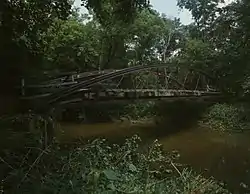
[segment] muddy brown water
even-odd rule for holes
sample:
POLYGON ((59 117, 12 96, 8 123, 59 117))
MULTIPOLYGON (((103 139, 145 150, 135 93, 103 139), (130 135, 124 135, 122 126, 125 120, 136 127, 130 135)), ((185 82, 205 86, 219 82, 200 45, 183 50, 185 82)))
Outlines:
POLYGON ((142 123, 132 124, 128 121, 117 123, 80 124, 74 124, 62 123, 60 126, 60 130, 57 131, 57 137, 62 142, 68 142, 80 137, 86 139, 96 137, 100 137, 120 141, 135 134, 139 135, 145 143, 152 141, 157 138, 163 146, 164 150, 169 151, 177 150, 180 154, 180 162, 191 167, 196 171, 207 177, 211 176, 222 182, 234 193, 250 193, 250 133, 225 133, 199 128, 193 128, 173 133, 162 133, 168 131, 167 127, 160 128, 152 123, 142 123))

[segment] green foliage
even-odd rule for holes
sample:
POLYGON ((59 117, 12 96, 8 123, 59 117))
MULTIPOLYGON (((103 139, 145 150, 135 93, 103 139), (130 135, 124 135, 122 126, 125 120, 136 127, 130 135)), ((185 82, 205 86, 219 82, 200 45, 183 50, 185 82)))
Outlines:
POLYGON ((179 38, 177 27, 180 26, 178 22, 170 20, 164 16, 160 16, 157 12, 151 9, 149 10, 145 9, 137 13, 133 23, 125 25, 125 24, 118 20, 114 19, 112 14, 108 17, 105 24, 101 23, 95 15, 88 15, 94 18, 89 21, 84 19, 77 14, 77 10, 75 10, 74 15, 69 18, 66 22, 61 20, 55 20, 51 25, 47 32, 43 34, 43 39, 46 46, 44 50, 44 62, 47 66, 48 69, 69 70, 76 70, 85 71, 91 69, 121 68, 126 67, 130 64, 135 65, 139 63, 151 63, 159 60, 158 57, 164 58, 163 56, 168 57, 173 50, 178 47, 178 43, 175 40, 179 38))
POLYGON ((104 25, 113 20, 119 20, 123 22, 129 23, 129 22, 133 21, 134 18, 138 10, 149 6, 149 1, 147 0, 130 0, 124 1, 120 0, 116 1, 104 0, 82 0, 83 5, 89 9, 89 10, 93 10, 93 11, 101 24, 104 25))
POLYGON ((26 1, 20 0, 13 1, 3 0, 1 2, 0 11, 1 19, 0 23, 1 51, 1 83, 6 83, 13 87, 13 82, 19 82, 20 76, 30 73, 34 70, 34 66, 39 66, 43 48, 41 37, 41 34, 46 31, 52 21, 56 18, 67 19, 68 15, 70 14, 71 4, 68 0, 57 1, 57 0, 46 1, 40 0, 30 0, 26 1))
POLYGON ((220 10, 220 8, 218 6, 219 3, 223 3, 225 1, 223 0, 209 0, 211 1, 205 0, 196 0, 198 1, 190 0, 178 0, 178 5, 182 8, 186 7, 185 8, 191 11, 193 17, 198 24, 203 26, 211 24, 210 22, 212 22, 215 20, 216 16, 216 15, 220 10))
POLYGON ((164 15, 160 16, 155 10, 145 10, 141 11, 135 19, 130 31, 131 37, 130 44, 135 45, 134 50, 135 56, 134 56, 138 63, 147 63, 158 60, 156 59, 160 56, 162 61, 166 56, 166 58, 170 56, 170 53, 178 47, 178 43, 175 40, 179 38, 178 35, 178 29, 179 23, 176 21, 168 19, 164 15))
MULTIPOLYGON (((59 3, 55 1, 46 2, 20 1, 12 4, 8 0, 5 5, 8 9, 3 10, 3 19, 1 27, 4 39, 2 61, 4 61, 3 69, 1 78, 9 80, 7 75, 13 74, 13 81, 8 89, 12 89, 15 85, 19 85, 21 77, 26 78, 40 78, 44 76, 44 72, 51 74, 64 71, 87 71, 91 70, 112 68, 117 69, 139 64, 148 64, 167 60, 167 59, 175 49, 179 47, 179 41, 182 36, 180 32, 180 23, 176 20, 172 20, 148 7, 149 2, 144 0, 130 1, 94 1, 90 0, 82 1, 85 6, 89 9, 89 14, 81 15, 78 9, 71 8, 72 1, 63 0, 59 3), (7 14, 9 9, 14 11, 12 16, 7 14)), ((4 79, 1 83, 5 83, 4 79)))
MULTIPOLYGON (((58 146, 49 147, 44 150, 33 150, 26 153, 15 164, 11 163, 11 170, 9 174, 3 181, 3 191, 10 193, 104 193, 190 193, 194 192, 205 193, 227 193, 212 180, 207 180, 186 169, 180 171, 172 161, 176 156, 163 154, 160 144, 156 140, 145 153, 138 150, 141 139, 137 136, 133 136, 131 139, 127 139, 123 145, 109 145, 104 139, 97 139, 84 145, 82 144, 69 148, 65 148, 58 146)), ((10 162, 6 158, 5 163, 10 162)), ((11 153, 8 153, 10 158, 11 153)))
MULTIPOLYGON (((1 83, 9 82, 13 85, 20 83, 20 76, 36 76, 42 74, 44 70, 57 71, 65 71, 72 70, 85 71, 93 69, 116 68, 122 68, 131 65, 156 63, 161 62, 168 62, 172 53, 179 49, 179 54, 174 58, 172 66, 176 69, 181 69, 181 65, 195 67, 203 70, 208 74, 212 74, 225 85, 226 91, 232 91, 238 94, 248 94, 249 86, 249 54, 250 49, 249 36, 249 2, 244 0, 234 2, 224 7, 217 6, 224 1, 218 0, 209 1, 205 0, 179 0, 178 3, 181 8, 186 8, 192 12, 195 21, 191 26, 183 27, 177 19, 172 20, 150 8, 148 0, 124 1, 98 0, 82 0, 83 5, 87 7, 90 15, 80 16, 77 9, 71 9, 72 1, 67 0, 61 1, 11 1, 4 0, 1 10, 1 35, 3 46, 1 58, 4 63, 1 78, 1 83), (13 80, 8 79, 11 72, 13 80)), ((185 79, 185 72, 181 72, 183 79, 185 79)))
POLYGON ((180 53, 179 58, 180 62, 184 64, 188 64, 191 67, 199 69, 204 70, 207 72, 209 72, 209 70, 214 69, 214 60, 216 56, 216 52, 212 46, 212 45, 199 39, 188 39, 183 46, 183 48, 180 53))
POLYGON ((66 21, 58 20, 55 21, 44 35, 44 44, 46 44, 46 48, 44 51, 44 61, 47 65, 46 69, 50 70, 59 71, 75 70, 82 71, 91 70, 91 68, 97 68, 97 63, 99 59, 100 49, 100 41, 99 43, 100 35, 99 30, 93 25, 89 23, 85 25, 73 18, 66 21))
POLYGON ((238 107, 228 104, 217 104, 213 106, 207 111, 207 112, 204 117, 204 123, 208 125, 211 128, 217 130, 225 131, 230 130, 239 130, 243 128, 243 121, 242 117, 243 113, 243 110, 238 107))
POLYGON ((248 92, 249 85, 247 80, 249 76, 249 55, 248 55, 250 47, 249 46, 249 28, 250 24, 249 15, 250 6, 249 1, 241 0, 243 1, 235 1, 223 7, 218 3, 222 3, 225 1, 215 0, 210 1, 204 0, 199 0, 195 1, 191 0, 178 0, 179 7, 188 9, 192 14, 195 22, 192 26, 191 35, 205 42, 209 42, 210 47, 214 50, 207 55, 213 57, 214 56, 212 69, 216 78, 227 87, 227 91, 236 92, 236 94, 243 95, 248 92))
POLYGON ((133 120, 144 118, 147 118, 152 117, 156 115, 156 111, 155 102, 151 101, 149 102, 142 103, 130 104, 124 107, 124 111, 122 113, 123 116, 131 118, 133 120))

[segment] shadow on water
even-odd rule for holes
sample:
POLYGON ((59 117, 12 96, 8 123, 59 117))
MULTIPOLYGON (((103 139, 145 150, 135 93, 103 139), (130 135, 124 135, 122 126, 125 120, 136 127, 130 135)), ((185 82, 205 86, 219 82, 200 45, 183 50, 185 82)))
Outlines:
MULTIPOLYGON (((67 122, 62 122, 63 129, 63 133, 59 132, 60 139, 71 139, 75 137, 87 138, 94 137, 98 136, 99 137, 115 139, 119 141, 134 134, 138 134, 142 137, 149 138, 159 138, 163 137, 170 136, 177 133, 182 131, 186 131, 197 127, 197 124, 205 110, 210 104, 205 102, 198 103, 190 101, 191 102, 182 101, 168 102, 160 101, 155 103, 155 105, 153 108, 156 115, 155 117, 137 122, 132 122, 128 119, 119 120, 118 118, 122 115, 119 111, 124 109, 124 105, 119 104, 93 105, 85 107, 85 115, 87 119, 87 123, 84 119, 84 123, 78 122, 77 125, 75 121, 67 122)), ((67 113, 70 114, 71 112, 67 113)))
POLYGON ((169 103, 170 102, 161 102, 157 104, 158 121, 157 124, 157 132, 159 136, 164 136, 173 134, 193 128, 197 127, 198 123, 207 107, 211 104, 203 102, 201 103, 194 102, 178 101, 177 101, 169 103))

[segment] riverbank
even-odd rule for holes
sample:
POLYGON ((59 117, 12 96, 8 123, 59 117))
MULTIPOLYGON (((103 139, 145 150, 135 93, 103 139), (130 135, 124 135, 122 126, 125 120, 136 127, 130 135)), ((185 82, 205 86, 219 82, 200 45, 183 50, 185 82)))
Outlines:
POLYGON ((27 190, 30 193, 95 193, 153 193, 163 193, 170 194, 175 193, 179 194, 186 193, 203 193, 214 194, 212 193, 224 194, 229 192, 224 189, 212 178, 205 178, 191 170, 180 165, 175 162, 179 155, 173 152, 169 153, 163 152, 158 141, 151 142, 147 150, 140 150, 141 139, 135 135, 123 141, 125 143, 117 144, 110 143, 102 139, 97 139, 83 144, 81 141, 75 141, 74 144, 67 145, 63 144, 53 144, 43 150, 35 149, 36 150, 27 149, 27 153, 16 153, 16 155, 20 154, 15 162, 10 163, 11 154, 4 160, 11 168, 8 176, 3 179, 1 186, 3 192, 10 193, 26 193, 27 190))
POLYGON ((160 144, 162 144, 164 151, 169 152, 176 151, 180 156, 177 161, 187 167, 193 169, 198 173, 208 178, 212 176, 216 178, 219 182, 223 182, 227 188, 229 188, 232 193, 242 193, 244 194, 249 191, 250 173, 249 171, 250 167, 250 146, 249 141, 250 137, 250 133, 246 132, 236 133, 227 133, 220 131, 214 131, 207 128, 200 128, 198 127, 182 129, 181 131, 173 133, 171 129, 163 125, 159 126, 154 123, 150 126, 141 122, 138 124, 132 124, 128 121, 117 123, 109 123, 86 125, 71 125, 73 124, 62 125, 65 133, 62 139, 65 143, 79 138, 83 139, 107 138, 110 142, 120 144, 124 142, 125 139, 136 134, 142 138, 142 146, 146 149, 154 139, 158 139, 160 144))
MULTIPOLYGON (((70 153, 75 146, 80 147, 84 146, 87 142, 98 139, 107 139, 110 145, 115 144, 122 145, 125 143, 125 139, 129 138, 136 134, 142 139, 140 146, 142 150, 147 151, 152 142, 157 138, 162 146, 164 153, 175 153, 175 162, 181 165, 180 169, 186 169, 192 170, 206 178, 214 177, 219 182, 223 182, 224 186, 234 193, 246 193, 250 190, 248 185, 250 178, 250 172, 247 170, 250 169, 250 145, 249 143, 250 133, 241 133, 233 134, 196 127, 188 128, 173 132, 169 126, 161 124, 162 125, 158 125, 151 119, 147 119, 139 122, 132 122, 125 120, 122 122, 86 124, 60 123, 60 130, 56 130, 56 136, 61 145, 67 145, 67 149, 63 148, 63 152, 70 153)), ((23 155, 18 158, 24 158, 27 153, 34 150, 30 148, 26 150, 28 152, 22 151, 23 155)), ((19 151, 15 151, 16 155, 21 150, 21 143, 17 148, 19 151)), ((33 155, 38 157, 40 152, 33 155)), ((34 162, 36 158, 28 160, 34 162)), ((11 167, 13 161, 10 161, 11 167)), ((30 145, 28 147, 36 147, 30 145)), ((11 156, 10 152, 7 156, 11 156)))
MULTIPOLYGON (((53 158, 58 154, 62 154, 62 157, 69 157, 70 154, 83 147, 91 141, 99 141, 96 139, 107 139, 110 145, 124 145, 126 139, 132 137, 136 134, 141 138, 140 147, 140 151, 147 151, 154 140, 158 139, 162 147, 163 152, 168 154, 175 153, 176 157, 174 161, 182 166, 177 168, 180 170, 188 169, 188 174, 191 170, 197 173, 191 173, 192 180, 198 181, 202 180, 206 181, 213 177, 217 180, 212 183, 222 182, 224 187, 234 193, 240 193, 245 194, 249 192, 250 173, 248 169, 250 169, 250 154, 249 145, 250 134, 243 131, 240 133, 232 133, 231 131, 213 130, 206 128, 200 126, 197 121, 201 118, 202 113, 201 108, 193 107, 189 104, 183 103, 172 105, 158 105, 159 114, 151 116, 146 114, 142 117, 137 116, 121 116, 113 122, 96 122, 86 123, 60 122, 55 131, 56 143, 52 150, 43 153, 45 147, 41 147, 46 140, 44 136, 40 136, 44 129, 43 126, 44 121, 42 119, 37 128, 37 134, 30 134, 28 141, 22 135, 22 141, 14 140, 7 140, 7 142, 20 142, 14 145, 12 150, 15 156, 10 160, 4 161, 12 167, 19 168, 16 162, 16 158, 20 158, 24 160, 28 159, 30 163, 26 163, 32 166, 33 162, 40 163, 40 154, 44 155, 48 154, 51 160, 57 162, 61 158, 53 158), (38 151, 33 154, 33 148, 38 151), (33 142, 32 144, 26 143, 29 141, 33 142), (54 156, 48 153, 55 153, 54 156), (17 153, 22 155, 17 157, 17 153)), ((8 157, 12 157, 11 152, 6 152, 8 157)), ((177 181, 179 173, 172 181, 177 181)), ((179 187, 183 188, 183 181, 179 187)), ((21 134, 19 129, 16 134, 21 134)), ((24 169, 25 173, 30 169, 24 169)), ((133 110, 138 107, 132 106, 133 110)), ((4 163, 5 167, 11 168, 4 163)), ((54 170, 59 169, 56 165, 54 170)), ((176 169, 172 169, 176 173, 176 169)), ((147 110, 152 110, 151 107, 147 110)), ((28 176, 24 174, 21 176, 28 176)))

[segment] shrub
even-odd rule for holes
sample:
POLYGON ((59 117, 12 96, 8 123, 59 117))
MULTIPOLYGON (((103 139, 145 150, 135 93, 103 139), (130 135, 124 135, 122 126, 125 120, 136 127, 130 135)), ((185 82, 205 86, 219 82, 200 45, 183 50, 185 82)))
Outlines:
POLYGON ((243 128, 242 118, 243 112, 242 108, 237 107, 229 104, 216 104, 211 107, 210 107, 206 113, 203 118, 203 123, 207 124, 209 127, 213 129, 225 131, 226 130, 238 130, 243 128))
MULTIPOLYGON (((6 193, 29 193, 44 194, 61 193, 59 194, 73 193, 77 194, 84 193, 145 193, 151 194, 162 193, 170 194, 177 193, 227 193, 212 180, 205 179, 186 169, 178 169, 174 163, 175 156, 171 154, 165 155, 162 151, 160 144, 156 141, 149 147, 148 151, 144 152, 138 150, 140 138, 134 135, 131 139, 127 139, 123 145, 109 145, 104 139, 97 139, 84 145, 80 144, 66 148, 62 148, 55 144, 55 145, 44 150, 35 149, 23 154, 23 157, 19 157, 18 161, 13 164, 9 163, 11 170, 8 175, 4 180, 2 187, 6 193)), ((6 163, 12 160, 5 160, 6 163)))
POLYGON ((156 111, 155 102, 150 101, 145 103, 146 102, 140 103, 130 104, 126 106, 125 107, 123 113, 124 116, 130 117, 134 119, 146 118, 151 117, 156 115, 156 111))

